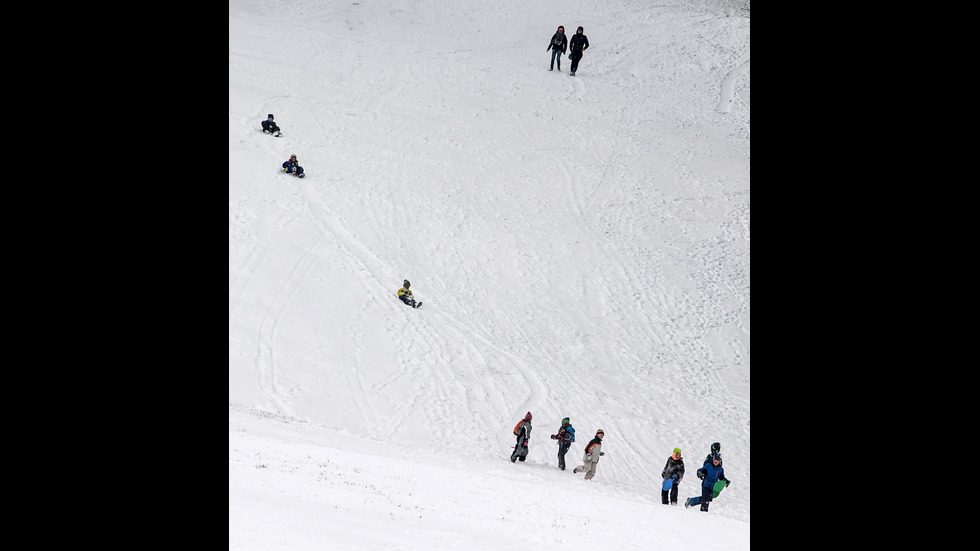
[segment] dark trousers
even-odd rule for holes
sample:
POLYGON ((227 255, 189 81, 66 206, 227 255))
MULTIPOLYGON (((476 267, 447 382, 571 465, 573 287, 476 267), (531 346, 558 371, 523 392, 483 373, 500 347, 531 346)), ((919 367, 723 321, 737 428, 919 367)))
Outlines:
POLYGON ((570 447, 570 443, 559 443, 558 456, 558 464, 560 469, 564 471, 566 469, 565 460, 564 458, 570 447))
POLYGON ((571 53, 571 62, 570 71, 573 72, 577 71, 578 65, 583 56, 583 51, 574 51, 574 49, 571 53))
POLYGON ((666 491, 662 490, 662 504, 668 504, 668 497, 670 502, 677 502, 678 496, 678 486, 680 485, 675 482, 671 487, 671 489, 666 491))
POLYGON ((700 497, 696 497, 688 498, 688 503, 692 506, 700 504, 700 510, 706 512, 708 511, 708 507, 713 498, 713 486, 704 487, 706 486, 701 486, 702 493, 700 497))

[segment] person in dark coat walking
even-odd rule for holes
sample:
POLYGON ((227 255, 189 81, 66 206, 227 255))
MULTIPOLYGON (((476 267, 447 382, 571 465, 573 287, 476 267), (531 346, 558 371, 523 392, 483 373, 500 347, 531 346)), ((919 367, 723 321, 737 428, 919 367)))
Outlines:
POLYGON ((557 57, 558 70, 560 71, 561 58, 565 53, 567 49, 567 39, 564 33, 564 26, 559 26, 556 32, 553 36, 546 51, 550 50, 552 51, 551 60, 551 65, 549 70, 553 70, 557 57))
POLYGON ((720 480, 725 481, 727 487, 731 481, 725 477, 724 468, 721 466, 722 460, 720 453, 715 453, 712 457, 712 461, 696 471, 697 477, 703 480, 701 487, 701 496, 688 498, 685 502, 685 508, 700 504, 700 511, 704 512, 708 512, 709 505, 713 498, 713 488, 715 483, 720 480))
POLYGON ((565 460, 565 456, 570 446, 575 440, 575 430, 570 423, 570 419, 567 417, 562 420, 560 429, 557 434, 551 435, 551 439, 558 441, 558 465, 561 470, 566 470, 565 460))
POLYGON ((522 463, 526 460, 528 453, 528 443, 532 427, 531 422, 532 416, 531 412, 527 412, 525 418, 515 430, 517 433, 517 438, 513 453, 510 458, 512 463, 519 459, 522 463))
POLYGON ((580 60, 582 59, 584 50, 589 49, 589 43, 588 39, 584 33, 584 28, 580 25, 577 29, 576 33, 571 39, 569 43, 569 47, 571 51, 571 60, 570 75, 575 76, 580 60))
POLYGON ((721 446, 719 442, 716 442, 711 444, 709 453, 706 457, 704 461, 704 465, 711 463, 715 454, 720 454, 721 446))
POLYGON ((668 497, 670 505, 676 505, 678 497, 679 484, 684 475, 685 469, 680 448, 674 448, 672 455, 668 458, 664 468, 661 474, 662 480, 666 481, 669 478, 673 478, 672 487, 668 490, 662 490, 662 504, 668 504, 668 497))

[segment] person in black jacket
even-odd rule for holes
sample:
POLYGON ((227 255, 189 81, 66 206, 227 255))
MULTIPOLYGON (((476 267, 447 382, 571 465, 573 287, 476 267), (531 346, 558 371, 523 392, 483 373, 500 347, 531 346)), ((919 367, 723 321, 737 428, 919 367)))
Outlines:
POLYGON ((580 25, 577 29, 576 33, 571 39, 569 43, 569 47, 571 51, 571 60, 570 75, 575 76, 579 63, 582 58, 584 50, 589 49, 589 43, 588 39, 584 33, 584 28, 580 25))
POLYGON ((261 125, 263 129, 263 132, 273 134, 278 136, 280 132, 280 128, 275 124, 273 114, 268 114, 267 119, 268 120, 262 121, 261 125))
POLYGON ((557 31, 553 36, 546 51, 550 50, 552 51, 551 60, 551 65, 549 70, 553 70, 557 56, 558 68, 560 72, 560 65, 562 56, 564 55, 567 49, 567 39, 564 33, 564 27, 559 25, 557 31))
POLYGON ((707 465, 712 462, 714 454, 720 454, 721 446, 719 442, 715 442, 711 444, 709 453, 706 457, 704 461, 704 465, 707 465))
POLYGON ((560 429, 557 434, 551 435, 551 439, 558 440, 559 449, 558 450, 558 458, 559 468, 564 471, 566 469, 565 460, 565 456, 570 447, 571 443, 575 442, 575 430, 570 423, 570 419, 567 417, 562 420, 560 429))
POLYGON ((679 484, 684 475, 685 469, 680 448, 674 448, 672 455, 668 458, 665 466, 661 474, 663 480, 665 481, 669 478, 673 478, 673 482, 670 490, 662 490, 662 504, 668 504, 668 496, 669 498, 669 504, 676 506, 679 488, 679 484))

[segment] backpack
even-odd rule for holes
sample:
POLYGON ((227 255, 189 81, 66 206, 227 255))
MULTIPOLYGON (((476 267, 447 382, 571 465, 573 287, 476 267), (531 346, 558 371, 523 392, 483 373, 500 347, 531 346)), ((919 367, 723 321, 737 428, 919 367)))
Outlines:
POLYGON ((516 436, 520 436, 520 431, 522 426, 525 422, 525 419, 521 419, 514 428, 514 435, 516 436))

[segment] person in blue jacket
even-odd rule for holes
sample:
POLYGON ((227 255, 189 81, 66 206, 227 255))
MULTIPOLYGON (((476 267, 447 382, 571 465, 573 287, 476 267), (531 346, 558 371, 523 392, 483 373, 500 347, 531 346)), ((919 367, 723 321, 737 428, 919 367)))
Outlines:
POLYGON ((283 171, 287 173, 291 173, 300 178, 304 177, 304 170, 298 163, 296 155, 292 154, 288 160, 282 164, 283 171))
POLYGON ((561 426, 557 434, 551 435, 551 439, 558 441, 558 465, 561 470, 566 470, 565 460, 565 456, 569 449, 571 443, 575 442, 575 429, 570 423, 570 419, 567 417, 561 421, 561 426))
POLYGON ((701 496, 688 498, 685 502, 685 508, 700 504, 700 511, 707 512, 709 504, 712 500, 714 484, 720 480, 726 482, 726 487, 732 482, 724 476, 724 468, 721 466, 722 460, 720 452, 712 455, 712 461, 696 471, 698 478, 703 480, 701 496))

